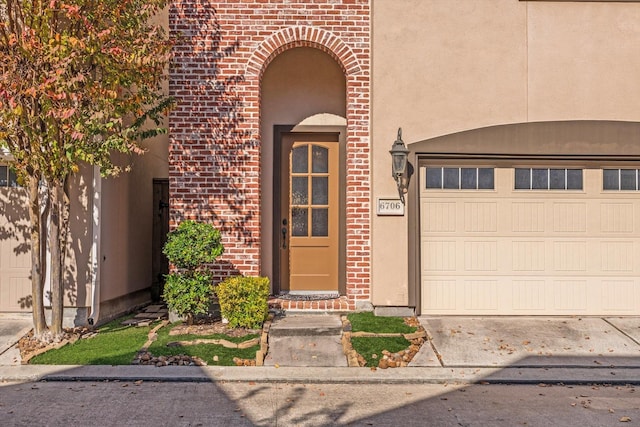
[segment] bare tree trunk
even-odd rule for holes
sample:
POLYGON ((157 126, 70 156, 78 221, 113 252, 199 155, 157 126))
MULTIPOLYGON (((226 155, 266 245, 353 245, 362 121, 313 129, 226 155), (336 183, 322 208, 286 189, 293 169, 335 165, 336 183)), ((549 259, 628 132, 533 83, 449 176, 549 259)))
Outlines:
POLYGON ((51 220, 49 233, 49 244, 51 255, 51 304, 52 308, 51 331, 56 338, 62 335, 63 311, 63 294, 61 232, 63 193, 62 183, 55 181, 50 184, 51 210, 51 220))
POLYGON ((41 256, 42 248, 41 242, 47 238, 42 239, 42 232, 44 228, 41 223, 40 201, 39 188, 39 178, 36 176, 28 176, 29 202, 29 212, 31 227, 30 231, 31 251, 32 310, 34 329, 34 335, 38 337, 48 330, 44 312, 44 287, 43 260, 41 256))

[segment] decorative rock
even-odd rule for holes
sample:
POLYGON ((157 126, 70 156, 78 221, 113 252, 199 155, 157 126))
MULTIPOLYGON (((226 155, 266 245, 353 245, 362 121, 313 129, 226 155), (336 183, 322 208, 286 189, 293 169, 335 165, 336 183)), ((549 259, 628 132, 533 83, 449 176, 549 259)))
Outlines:
POLYGON ((207 364, 199 358, 186 355, 179 355, 167 357, 163 356, 155 357, 147 352, 141 352, 132 363, 136 365, 152 365, 159 367, 171 365, 176 366, 203 366, 207 364))

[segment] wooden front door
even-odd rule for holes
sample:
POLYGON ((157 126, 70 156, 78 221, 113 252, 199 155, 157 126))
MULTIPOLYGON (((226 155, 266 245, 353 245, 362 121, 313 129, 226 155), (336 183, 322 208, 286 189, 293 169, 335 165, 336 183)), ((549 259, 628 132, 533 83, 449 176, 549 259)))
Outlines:
POLYGON ((339 219, 339 144, 335 142, 292 141, 283 152, 283 165, 289 165, 283 169, 283 192, 281 212, 286 213, 281 222, 281 230, 284 243, 282 247, 281 266, 283 289, 292 292, 317 292, 338 291, 339 219))

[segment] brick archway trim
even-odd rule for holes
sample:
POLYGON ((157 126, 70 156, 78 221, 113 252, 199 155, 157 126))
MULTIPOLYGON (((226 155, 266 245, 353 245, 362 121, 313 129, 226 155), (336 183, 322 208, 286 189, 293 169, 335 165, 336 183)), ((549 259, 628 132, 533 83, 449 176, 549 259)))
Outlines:
POLYGON ((279 54, 293 47, 311 47, 318 48, 336 59, 342 68, 346 76, 351 76, 360 74, 362 70, 358 61, 351 48, 331 32, 316 27, 296 26, 280 30, 264 41, 254 51, 248 62, 245 75, 259 77, 271 61, 279 54))

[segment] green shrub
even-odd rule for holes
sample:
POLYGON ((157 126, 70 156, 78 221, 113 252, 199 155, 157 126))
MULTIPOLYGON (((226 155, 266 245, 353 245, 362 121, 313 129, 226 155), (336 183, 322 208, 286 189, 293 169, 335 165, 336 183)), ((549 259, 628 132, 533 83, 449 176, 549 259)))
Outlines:
POLYGON ((218 297, 222 316, 228 320, 231 327, 236 327, 259 328, 266 318, 268 313, 269 279, 265 277, 249 277, 238 276, 228 278, 218 285, 215 291, 218 297))
POLYGON ((167 276, 163 296, 170 310, 174 311, 180 316, 186 318, 188 324, 192 324, 194 315, 206 314, 213 296, 212 285, 212 275, 206 265, 215 261, 224 251, 219 231, 209 224, 188 220, 182 222, 176 229, 169 233, 163 251, 171 263, 179 269, 167 276))
POLYGON ((189 325, 193 322, 193 316, 200 314, 206 314, 213 296, 212 285, 212 279, 210 273, 205 271, 196 271, 188 274, 176 272, 167 275, 163 296, 169 308, 180 316, 186 318, 189 325))
POLYGON ((163 250, 169 261, 179 269, 194 270, 206 264, 214 262, 223 252, 224 248, 221 242, 221 233, 210 224, 197 222, 190 220, 185 220, 177 228, 168 234, 166 243, 163 250))

